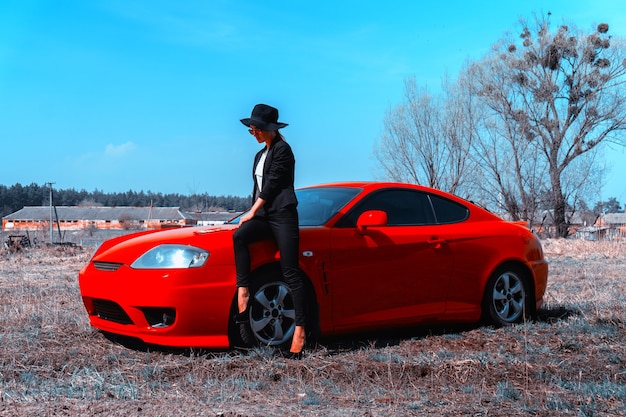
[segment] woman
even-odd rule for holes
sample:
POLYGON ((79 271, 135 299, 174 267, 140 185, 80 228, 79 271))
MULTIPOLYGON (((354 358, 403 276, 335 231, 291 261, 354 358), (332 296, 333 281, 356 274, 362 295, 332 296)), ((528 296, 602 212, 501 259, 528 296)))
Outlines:
POLYGON ((301 359, 305 341, 305 289, 303 275, 298 266, 299 240, 298 214, 296 209, 297 203, 294 186, 295 159, 292 150, 278 130, 288 125, 278 121, 278 109, 264 104, 257 104, 253 109, 250 118, 241 119, 242 123, 249 127, 249 131, 264 148, 256 154, 252 171, 254 184, 253 195, 253 205, 248 212, 241 217, 239 225, 233 236, 237 282, 238 308, 237 323, 246 323, 248 319, 250 261, 249 244, 272 236, 276 241, 280 254, 280 264, 285 281, 291 290, 295 309, 295 328, 290 349, 290 358, 301 359))

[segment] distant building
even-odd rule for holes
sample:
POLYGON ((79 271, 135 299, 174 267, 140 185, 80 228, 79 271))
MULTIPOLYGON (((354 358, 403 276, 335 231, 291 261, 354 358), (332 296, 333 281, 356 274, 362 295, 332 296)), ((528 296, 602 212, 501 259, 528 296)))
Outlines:
POLYGON ((586 226, 576 230, 576 237, 582 239, 592 241, 604 240, 607 239, 608 233, 610 230, 610 228, 606 226, 586 226))
MULTIPOLYGON (((64 231, 77 230, 118 230, 141 229, 157 229, 167 227, 177 227, 201 225, 221 224, 238 214, 230 212, 190 213, 181 211, 178 207, 97 207, 61 206, 52 209, 52 218, 54 227, 64 231)), ((10 232, 31 231, 46 229, 50 227, 51 210, 50 206, 27 206, 16 212, 2 218, 2 230, 10 232)))
MULTIPOLYGON (((555 225, 554 215, 552 210, 544 210, 536 212, 531 227, 540 237, 548 237, 557 235, 557 229, 555 225)), ((587 224, 587 220, 578 213, 567 212, 565 215, 565 219, 567 224, 569 236, 576 234, 578 229, 582 228, 587 224)), ((511 221, 509 214, 503 214, 502 218, 506 220, 511 221)))
POLYGON ((224 212, 219 212, 212 211, 208 212, 202 212, 188 213, 195 218, 198 226, 211 226, 216 225, 223 224, 235 217, 241 214, 241 212, 228 211, 224 212))
POLYGON ((607 239, 623 238, 626 234, 626 213, 607 213, 601 215, 596 222, 595 226, 607 229, 606 236, 607 239))

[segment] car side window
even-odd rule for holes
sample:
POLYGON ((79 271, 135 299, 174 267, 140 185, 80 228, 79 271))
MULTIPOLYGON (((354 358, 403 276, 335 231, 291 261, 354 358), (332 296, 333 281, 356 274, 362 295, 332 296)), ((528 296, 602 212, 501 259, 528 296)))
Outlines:
POLYGON ((388 217, 388 223, 390 226, 411 225, 420 225, 435 224, 435 218, 431 204, 427 194, 419 191, 398 189, 396 190, 384 190, 376 192, 366 198, 351 210, 337 226, 340 227, 355 227, 357 219, 363 212, 370 210, 382 210, 386 212, 388 217))
POLYGON ((431 194, 430 197, 436 216, 436 220, 438 224, 447 224, 460 222, 466 220, 469 215, 469 209, 462 205, 446 198, 431 194))

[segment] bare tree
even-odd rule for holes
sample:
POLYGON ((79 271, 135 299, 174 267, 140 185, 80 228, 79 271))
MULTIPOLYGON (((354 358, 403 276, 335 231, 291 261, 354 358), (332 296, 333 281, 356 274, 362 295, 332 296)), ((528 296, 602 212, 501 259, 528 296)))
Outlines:
POLYGON ((405 79, 405 94, 404 101, 387 112, 384 122, 385 128, 380 145, 375 150, 375 156, 383 171, 383 177, 391 180, 421 184, 453 193, 457 193, 467 176, 470 146, 469 142, 473 135, 467 131, 473 126, 466 120, 467 114, 463 109, 469 105, 451 84, 444 84, 444 95, 432 95, 424 88, 419 88, 414 77, 405 79))
POLYGON ((121 213, 118 218, 118 220, 121 226, 124 230, 128 230, 132 229, 137 228, 137 223, 135 218, 129 213, 121 213))
MULTIPOLYGON (((511 117, 504 117, 510 109, 510 102, 503 100, 481 100, 483 111, 479 128, 480 134, 473 143, 472 155, 484 181, 480 182, 481 194, 487 197, 486 206, 497 207, 497 211, 506 212, 511 220, 525 220, 535 224, 535 216, 543 202, 543 198, 549 185, 546 181, 548 169, 542 158, 536 156, 541 152, 537 142, 528 140, 525 134, 518 129, 516 120, 511 117)), ((490 61, 498 58, 488 57, 483 62, 472 65, 466 70, 466 77, 474 82, 478 95, 483 98, 486 90, 493 93, 497 91, 500 98, 515 94, 508 85, 509 76, 506 67, 490 61)))
MULTIPOLYGON (((569 184, 573 184, 573 164, 606 140, 624 144, 623 132, 626 127, 626 95, 624 89, 626 70, 623 45, 619 45, 607 35, 609 25, 599 24, 596 32, 586 36, 565 26, 559 27, 556 33, 550 31, 549 15, 545 19, 535 18, 533 31, 524 23, 518 46, 515 42, 503 42, 495 46, 492 54, 471 67, 470 72, 477 85, 481 98, 491 111, 491 121, 498 132, 480 146, 496 148, 506 140, 510 158, 506 160, 489 159, 486 164, 491 170, 496 182, 503 167, 513 167, 517 184, 507 183, 498 184, 504 200, 510 198, 509 206, 520 200, 526 212, 539 205, 538 197, 547 186, 557 235, 565 238, 568 234, 567 204, 573 189, 563 182, 567 178, 569 184), (541 177, 546 175, 549 181, 544 182, 541 177)), ((531 213, 521 213, 522 217, 531 213)))

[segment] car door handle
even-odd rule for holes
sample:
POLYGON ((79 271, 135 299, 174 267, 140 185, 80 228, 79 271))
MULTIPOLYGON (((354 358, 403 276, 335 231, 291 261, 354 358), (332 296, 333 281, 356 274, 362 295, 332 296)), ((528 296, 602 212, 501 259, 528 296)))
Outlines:
POLYGON ((441 239, 437 237, 431 237, 427 242, 427 244, 435 249, 438 249, 442 247, 442 245, 446 244, 446 240, 445 239, 441 239))

